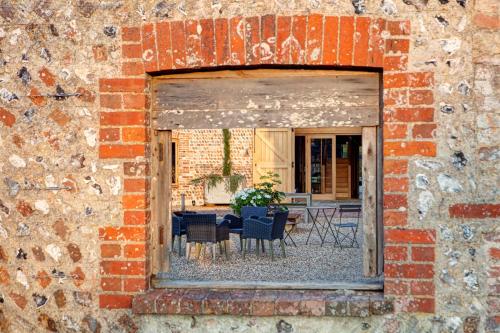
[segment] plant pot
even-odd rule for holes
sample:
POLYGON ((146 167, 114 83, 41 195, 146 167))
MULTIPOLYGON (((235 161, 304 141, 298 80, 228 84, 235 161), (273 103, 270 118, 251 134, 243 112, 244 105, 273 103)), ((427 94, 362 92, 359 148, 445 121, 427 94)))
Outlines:
MULTIPOLYGON (((215 186, 208 189, 208 184, 205 182, 204 189, 205 204, 229 204, 231 199, 234 194, 225 189, 228 189, 227 182, 229 182, 229 178, 225 177, 222 182, 218 182, 215 186)), ((246 182, 244 180, 237 190, 238 192, 246 186, 246 182)))

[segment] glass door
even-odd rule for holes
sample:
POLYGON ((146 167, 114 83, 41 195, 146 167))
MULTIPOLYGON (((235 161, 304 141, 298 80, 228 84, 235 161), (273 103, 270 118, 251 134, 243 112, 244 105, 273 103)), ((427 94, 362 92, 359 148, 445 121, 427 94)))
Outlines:
POLYGON ((334 188, 335 170, 335 156, 333 150, 335 146, 335 136, 313 136, 307 136, 306 154, 307 158, 307 184, 308 192, 312 193, 315 199, 322 199, 326 200, 335 198, 334 188))

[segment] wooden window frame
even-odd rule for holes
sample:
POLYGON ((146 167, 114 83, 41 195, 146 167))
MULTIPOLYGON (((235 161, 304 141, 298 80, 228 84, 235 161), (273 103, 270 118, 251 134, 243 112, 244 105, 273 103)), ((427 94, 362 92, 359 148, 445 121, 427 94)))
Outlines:
MULTIPOLYGON (((383 290, 383 282, 369 283, 350 283, 336 282, 316 284, 305 281, 294 283, 285 283, 265 282, 249 284, 246 280, 241 282, 222 281, 198 281, 190 283, 186 281, 172 280, 165 280, 163 273, 169 272, 171 260, 171 195, 173 184, 171 184, 171 155, 172 129, 153 128, 152 147, 151 213, 152 241, 152 283, 153 287, 163 288, 167 287, 180 288, 199 287, 245 289, 275 289, 279 287, 295 289, 337 289, 342 288, 362 290, 383 290)), ((382 183, 381 170, 382 161, 381 138, 382 129, 381 122, 377 126, 361 127, 362 141, 362 168, 364 182, 363 213, 362 225, 363 229, 363 247, 366 251, 363 255, 363 267, 365 276, 374 276, 382 272, 383 262, 382 252, 383 248, 381 236, 383 229, 381 216, 382 208, 381 203, 376 200, 380 196, 382 183)), ((202 79, 241 76, 243 71, 218 71, 216 72, 203 72, 169 75, 169 79, 202 79)), ((332 71, 311 70, 321 75, 332 71)), ((282 75, 287 75, 288 70, 275 70, 282 75)), ((344 71, 336 72, 332 75, 344 75, 344 71)), ((290 77, 300 76, 296 70, 290 77)), ((156 117, 152 111, 152 124, 156 117)), ((379 114, 380 118, 382 106, 380 105, 379 114)), ((380 94, 383 89, 379 86, 380 94)))

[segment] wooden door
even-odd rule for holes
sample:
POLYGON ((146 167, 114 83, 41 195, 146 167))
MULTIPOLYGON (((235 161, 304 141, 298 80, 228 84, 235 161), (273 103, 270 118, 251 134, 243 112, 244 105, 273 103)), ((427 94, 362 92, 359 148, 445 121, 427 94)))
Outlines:
POLYGON ((334 200, 336 197, 336 188, 335 184, 336 176, 336 163, 335 148, 336 144, 335 135, 327 134, 308 134, 306 137, 306 191, 313 194, 313 199, 318 200, 334 200), (327 164, 321 163, 321 169, 319 178, 313 165, 312 154, 313 156, 312 145, 313 141, 323 140, 330 140, 331 146, 330 151, 331 159, 327 164), (313 179, 317 179, 321 178, 325 173, 329 173, 329 177, 323 180, 319 180, 320 185, 320 190, 314 189, 313 179), (330 170, 326 170, 327 167, 330 170))
POLYGON ((293 129, 287 128, 268 128, 264 129, 260 128, 254 130, 253 178, 254 184, 261 182, 260 177, 265 175, 269 171, 273 172, 279 175, 282 183, 279 187, 280 190, 286 192, 293 192, 294 186, 294 136, 293 129))

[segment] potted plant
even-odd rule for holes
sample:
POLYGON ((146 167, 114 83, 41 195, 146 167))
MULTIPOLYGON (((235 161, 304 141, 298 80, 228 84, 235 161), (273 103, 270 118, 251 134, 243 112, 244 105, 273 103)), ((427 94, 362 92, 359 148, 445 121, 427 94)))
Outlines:
POLYGON ((252 188, 246 188, 236 193, 231 202, 231 207, 236 214, 241 215, 241 209, 245 206, 257 206, 268 207, 271 212, 280 209, 284 209, 284 207, 279 205, 285 197, 285 193, 275 189, 275 186, 282 184, 277 173, 269 172, 260 178, 262 182, 257 184, 252 188))
POLYGON ((204 189, 205 203, 212 204, 229 204, 232 196, 235 193, 240 189, 244 187, 246 178, 241 174, 233 173, 232 167, 230 145, 231 134, 229 129, 223 129, 223 156, 222 169, 220 173, 213 172, 209 174, 192 180, 191 183, 195 185, 204 184, 204 189))

